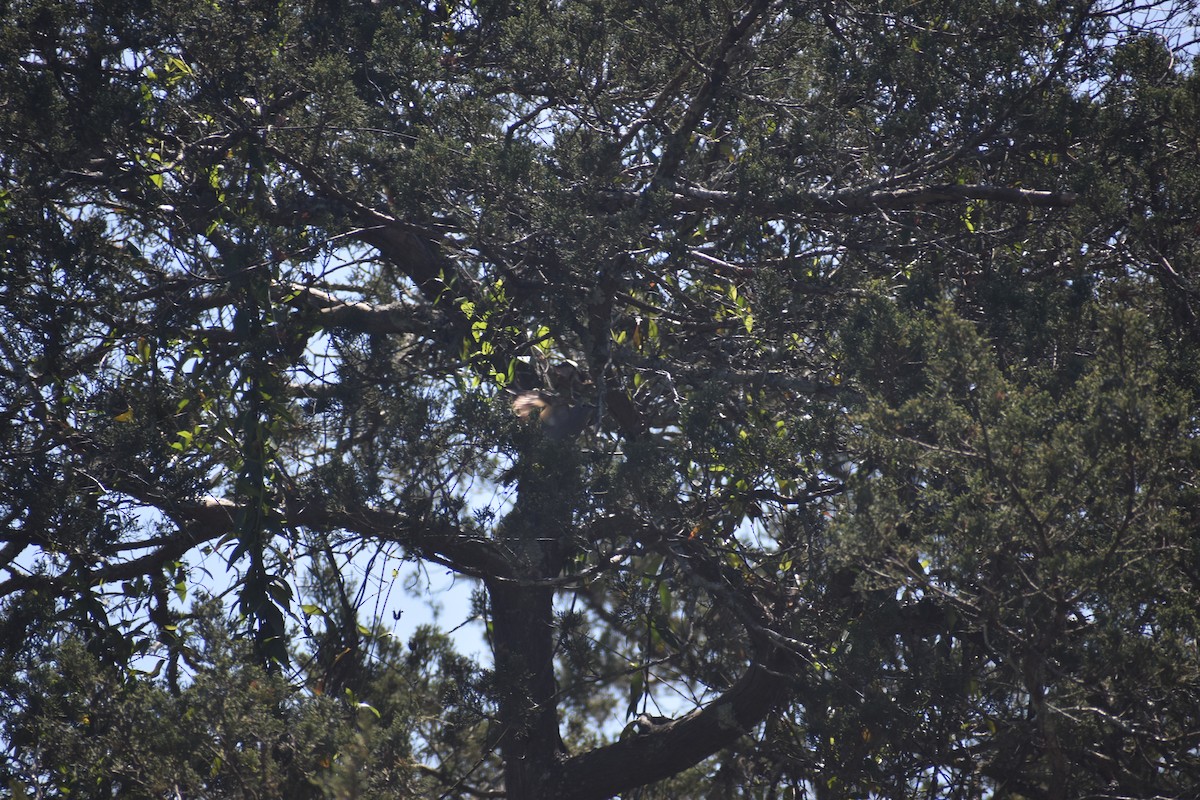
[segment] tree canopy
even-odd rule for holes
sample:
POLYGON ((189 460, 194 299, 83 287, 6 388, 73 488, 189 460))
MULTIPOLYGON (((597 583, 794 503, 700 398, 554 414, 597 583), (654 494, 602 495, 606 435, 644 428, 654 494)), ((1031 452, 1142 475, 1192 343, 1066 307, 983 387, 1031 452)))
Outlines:
POLYGON ((0 683, 4 789, 11 797, 380 797, 1109 798, 1195 798, 1200 792, 1200 83, 1193 69, 1195 5, 1183 0, 925 0, 898 2, 538 0, 129 2, 12 0, 0 27, 0 683), (472 582, 490 656, 477 664, 432 627, 396 643, 354 574, 386 555, 472 582))

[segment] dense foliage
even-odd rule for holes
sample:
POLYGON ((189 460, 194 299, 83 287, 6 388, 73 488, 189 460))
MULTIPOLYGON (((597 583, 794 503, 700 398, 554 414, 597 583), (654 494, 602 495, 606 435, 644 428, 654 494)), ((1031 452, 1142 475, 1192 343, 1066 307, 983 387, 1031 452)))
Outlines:
POLYGON ((443 797, 1188 798, 1200 796, 1200 92, 1190 3, 1113 0, 581 2, 256 2, 12 0, 0 18, 0 694, 3 788, 12 797, 443 797), (396 557, 473 582, 491 658, 475 664, 430 627, 398 643, 373 592, 396 557))

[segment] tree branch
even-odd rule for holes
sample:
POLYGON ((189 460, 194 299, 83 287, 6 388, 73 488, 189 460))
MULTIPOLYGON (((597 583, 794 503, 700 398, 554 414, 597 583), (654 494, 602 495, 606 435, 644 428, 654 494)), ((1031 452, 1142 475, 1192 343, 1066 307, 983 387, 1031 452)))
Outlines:
POLYGON ((338 328, 356 332, 373 334, 426 333, 437 328, 442 320, 440 314, 432 307, 400 302, 381 304, 344 300, 328 292, 292 282, 283 288, 290 302, 310 308, 317 312, 319 325, 327 329, 338 328))
MULTIPOLYGON (((845 214, 865 213, 877 210, 905 210, 925 206, 979 200, 1041 208, 1069 208, 1075 203, 1077 196, 1071 192, 1058 192, 986 185, 945 184, 923 185, 884 190, 856 189, 833 192, 786 190, 775 195, 761 196, 693 187, 678 188, 667 196, 676 211, 724 211, 736 209, 783 217, 814 213, 845 214)), ((638 201, 639 193, 629 190, 612 189, 604 191, 600 199, 602 209, 612 212, 634 206, 638 201)))
POLYGON ((650 195, 662 186, 672 182, 696 127, 708 111, 733 65, 739 61, 749 49, 744 42, 769 5, 768 0, 755 0, 742 18, 728 30, 713 54, 708 67, 705 81, 686 111, 682 120, 666 144, 659 166, 645 194, 650 195))
MULTIPOLYGON (((396 542, 430 561, 444 565, 463 574, 479 577, 486 575, 505 577, 513 574, 510 562, 491 542, 481 536, 466 535, 457 525, 444 521, 421 519, 396 511, 366 508, 353 512, 334 511, 311 503, 293 502, 284 506, 284 524, 290 527, 305 526, 342 529, 379 540, 396 542)), ((179 528, 177 533, 145 541, 144 546, 154 550, 131 560, 107 562, 83 573, 72 576, 72 586, 82 579, 89 585, 121 581, 155 573, 166 563, 178 560, 195 547, 235 532, 241 505, 231 500, 211 497, 187 502, 167 501, 150 491, 136 492, 122 486, 119 490, 144 503, 159 509, 175 521, 179 528)), ((62 586, 62 577, 38 574, 14 576, 0 584, 0 597, 35 588, 62 586)), ((119 549, 128 550, 135 543, 124 543, 119 549)))
POLYGON ((733 743, 756 725, 785 699, 791 686, 790 659, 784 650, 763 645, 765 650, 734 685, 714 702, 681 718, 656 725, 608 745, 565 759, 550 790, 544 797, 576 800, 602 800, 636 787, 643 786, 679 773, 733 743))

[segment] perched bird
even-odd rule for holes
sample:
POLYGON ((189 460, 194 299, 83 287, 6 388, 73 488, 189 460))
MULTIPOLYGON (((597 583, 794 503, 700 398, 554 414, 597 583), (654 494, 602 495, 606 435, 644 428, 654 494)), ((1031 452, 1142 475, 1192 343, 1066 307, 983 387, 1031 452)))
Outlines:
POLYGON ((593 387, 573 361, 566 361, 550 366, 543 364, 540 372, 544 387, 521 391, 510 390, 513 396, 511 403, 514 413, 523 420, 536 419, 544 435, 553 439, 571 439, 579 435, 587 426, 595 421, 598 406, 581 401, 593 387))
POLYGON ((571 404, 567 398, 556 393, 539 390, 530 390, 517 393, 512 401, 512 409, 520 419, 536 418, 546 436, 555 439, 569 439, 579 435, 594 419, 596 406, 588 404, 571 404))

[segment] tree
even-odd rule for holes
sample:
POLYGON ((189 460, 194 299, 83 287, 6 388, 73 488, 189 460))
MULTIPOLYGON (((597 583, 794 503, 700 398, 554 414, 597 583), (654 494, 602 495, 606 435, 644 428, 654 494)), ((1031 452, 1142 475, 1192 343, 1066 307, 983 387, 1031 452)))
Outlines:
MULTIPOLYGON (((359 554, 384 550, 476 581, 493 661, 474 670, 438 644, 445 728, 400 714, 424 743, 424 790, 459 796, 582 798, 718 793, 748 797, 1192 797, 1200 783, 1196 524, 1197 94, 1188 3, 812 3, 534 2, 119 4, 30 0, 7 5, 0 47, 7 96, 0 106, 3 481, 3 647, 7 692, 46 685, 31 652, 81 662, 72 640, 85 640, 100 671, 150 658, 167 666, 146 691, 188 692, 206 677, 190 627, 211 613, 181 600, 208 577, 199 556, 222 558, 234 577, 230 609, 264 669, 297 677, 299 703, 331 688, 359 703, 413 666, 396 647, 366 652, 374 634, 341 576, 359 554)), ((11 775, 48 774, 72 757, 18 739, 47 721, 22 700, 5 719, 11 775)), ((381 792, 380 785, 325 784, 328 792, 381 792)))
MULTIPOLYGON (((23 756, 10 762, 5 786, 16 796, 128 797, 199 796, 244 797, 409 797, 423 795, 422 770, 413 746, 427 719, 439 717, 441 696, 458 689, 447 684, 464 675, 444 636, 421 629, 404 655, 384 636, 375 646, 388 668, 360 675, 354 685, 300 693, 284 675, 256 664, 246 641, 233 636, 219 603, 205 597, 191 614, 188 659, 194 675, 183 687, 132 676, 89 650, 79 638, 68 638, 34 652, 19 676, 4 675, 4 691, 12 707, 5 720, 9 744, 23 756), (358 699, 371 695, 374 705, 358 699)), ((450 765, 457 765, 450 750, 463 736, 451 724, 424 739, 450 765)), ((305 660, 301 672, 312 678, 314 690, 324 676, 320 659, 305 660)))

